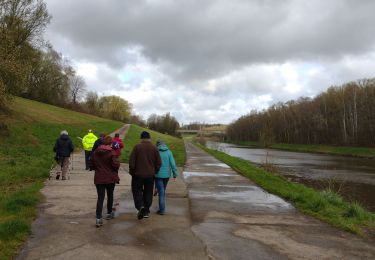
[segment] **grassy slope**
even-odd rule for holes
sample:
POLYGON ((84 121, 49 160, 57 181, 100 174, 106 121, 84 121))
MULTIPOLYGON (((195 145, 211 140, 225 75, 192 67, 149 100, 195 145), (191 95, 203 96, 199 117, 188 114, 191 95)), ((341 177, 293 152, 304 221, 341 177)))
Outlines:
POLYGON ((129 156, 133 148, 140 140, 140 135, 142 131, 146 131, 150 132, 153 144, 159 139, 164 141, 172 152, 174 156, 177 166, 184 166, 186 156, 184 143, 182 139, 177 138, 147 129, 135 125, 131 125, 131 126, 124 140, 124 147, 123 154, 121 157, 122 161, 128 162, 129 156))
POLYGON ((80 140, 76 136, 82 136, 91 128, 95 133, 106 132, 111 132, 121 127, 124 123, 107 120, 93 116, 74 112, 60 108, 20 98, 16 98, 11 110, 11 116, 0 116, 0 122, 8 124, 9 136, 2 137, 2 143, 0 147, 0 240, 0 259, 8 259, 13 256, 26 237, 30 230, 30 224, 36 215, 35 207, 40 199, 39 191, 43 184, 44 179, 49 175, 49 170, 53 162, 53 155, 52 148, 61 130, 66 129, 71 137, 76 148, 81 148, 80 140))
POLYGON ((214 150, 198 145, 204 150, 230 166, 235 170, 245 176, 257 183, 261 187, 270 192, 284 198, 293 203, 293 205, 305 213, 318 218, 344 230, 359 234, 363 234, 363 228, 373 230, 375 229, 375 214, 368 212, 355 203, 348 203, 344 201, 335 193, 328 191, 319 192, 298 183, 291 183, 281 176, 275 175, 255 166, 248 161, 228 155, 222 152, 214 150))
MULTIPOLYGON (((320 153, 336 155, 340 155, 358 157, 375 158, 375 148, 359 147, 332 146, 324 145, 315 145, 295 144, 291 144, 277 143, 271 145, 271 148, 276 149, 292 151, 305 152, 320 153)), ((235 142, 240 145, 261 146, 258 142, 235 142)))

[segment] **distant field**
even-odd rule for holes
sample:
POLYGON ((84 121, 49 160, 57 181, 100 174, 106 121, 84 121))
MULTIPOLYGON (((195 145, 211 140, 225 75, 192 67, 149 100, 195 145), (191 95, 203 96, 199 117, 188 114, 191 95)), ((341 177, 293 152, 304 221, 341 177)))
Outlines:
POLYGON ((131 151, 136 144, 140 142, 140 135, 142 131, 148 131, 151 135, 152 142, 155 144, 158 139, 163 140, 167 145, 172 152, 174 156, 177 166, 184 166, 186 156, 184 143, 182 139, 163 134, 147 129, 135 125, 131 125, 131 126, 124 140, 124 148, 123 153, 121 157, 122 161, 128 162, 131 151))
MULTIPOLYGON (((358 157, 375 158, 375 148, 359 147, 347 147, 339 146, 317 145, 293 144, 276 143, 271 145, 271 148, 275 149, 304 152, 319 153, 335 155, 340 155, 358 157)), ((253 146, 261 147, 261 145, 257 142, 235 142, 240 145, 253 146)))
POLYGON ((0 259, 9 259, 13 257, 17 249, 27 236, 30 230, 30 225, 36 214, 35 208, 40 199, 40 190, 52 164, 54 154, 52 150, 61 130, 66 129, 71 137, 76 148, 81 148, 81 143, 77 136, 81 137, 86 134, 88 129, 92 129, 97 134, 101 132, 112 132, 121 127, 123 123, 104 119, 89 115, 75 112, 37 102, 24 99, 16 98, 9 115, 0 115, 0 131, 2 138, 0 150, 0 259))

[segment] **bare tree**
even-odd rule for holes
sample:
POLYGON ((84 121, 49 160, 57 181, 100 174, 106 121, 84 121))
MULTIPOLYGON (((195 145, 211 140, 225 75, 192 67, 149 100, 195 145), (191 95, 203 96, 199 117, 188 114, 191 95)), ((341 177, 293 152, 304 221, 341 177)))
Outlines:
POLYGON ((82 76, 79 76, 74 74, 69 78, 70 86, 70 91, 71 99, 73 104, 77 104, 77 103, 82 97, 86 91, 86 85, 84 80, 82 76))

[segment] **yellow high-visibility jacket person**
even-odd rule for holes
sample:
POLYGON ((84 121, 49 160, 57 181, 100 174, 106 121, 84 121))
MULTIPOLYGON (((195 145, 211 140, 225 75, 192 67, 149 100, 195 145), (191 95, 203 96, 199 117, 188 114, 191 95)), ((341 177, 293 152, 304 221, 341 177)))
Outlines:
POLYGON ((92 130, 89 130, 87 135, 84 136, 82 140, 83 147, 85 151, 85 162, 86 170, 89 170, 89 163, 92 150, 93 147, 95 142, 98 138, 92 132, 92 130))

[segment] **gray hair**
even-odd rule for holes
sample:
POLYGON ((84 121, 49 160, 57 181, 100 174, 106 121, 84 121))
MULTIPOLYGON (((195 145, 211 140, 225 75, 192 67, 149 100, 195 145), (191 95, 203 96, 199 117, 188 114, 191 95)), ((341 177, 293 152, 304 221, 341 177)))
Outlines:
POLYGON ((68 132, 66 130, 62 130, 60 133, 60 135, 68 135, 68 132))

